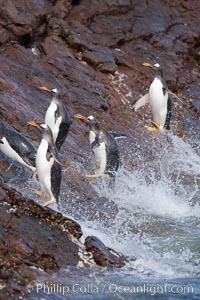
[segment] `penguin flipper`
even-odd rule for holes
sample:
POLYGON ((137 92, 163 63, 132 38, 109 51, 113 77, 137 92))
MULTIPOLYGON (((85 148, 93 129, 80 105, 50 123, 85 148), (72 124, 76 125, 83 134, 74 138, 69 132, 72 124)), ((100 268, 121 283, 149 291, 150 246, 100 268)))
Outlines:
POLYGON ((118 139, 128 138, 129 136, 127 134, 115 132, 109 131, 109 135, 110 134, 113 136, 115 140, 118 139))
POLYGON ((59 164, 62 166, 62 163, 61 163, 59 154, 57 149, 55 145, 49 145, 49 149, 48 147, 49 152, 47 152, 47 158, 48 162, 49 160, 53 155, 54 160, 59 164))
POLYGON ((35 167, 36 151, 36 150, 32 143, 26 138, 19 133, 15 132, 11 132, 13 131, 7 129, 7 131, 6 138, 12 149, 22 157, 22 158, 28 165, 33 166, 35 167))
POLYGON ((63 121, 60 125, 58 135, 55 143, 58 150, 60 150, 60 149, 64 142, 68 134, 69 129, 71 124, 70 122, 68 123, 64 123, 63 121))
POLYGON ((91 150, 94 151, 99 145, 99 141, 100 143, 99 138, 99 137, 98 134, 95 138, 95 139, 91 144, 91 150))
POLYGON ((59 201, 60 191, 62 176, 62 170, 61 165, 55 162, 54 163, 51 169, 51 186, 52 192, 54 196, 54 198, 58 201, 59 201))
POLYGON ((137 100, 132 109, 132 111, 136 111, 141 107, 145 105, 145 104, 149 102, 149 93, 146 94, 137 100))

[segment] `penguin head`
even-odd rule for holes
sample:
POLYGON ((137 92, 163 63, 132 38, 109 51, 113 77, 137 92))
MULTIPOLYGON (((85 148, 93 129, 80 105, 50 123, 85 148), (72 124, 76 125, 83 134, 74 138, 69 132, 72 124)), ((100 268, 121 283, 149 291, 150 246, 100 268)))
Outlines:
POLYGON ((78 114, 73 117, 77 119, 78 119, 88 124, 90 124, 97 123, 97 119, 93 116, 91 115, 87 117, 86 117, 82 115, 78 114))
POLYGON ((153 65, 153 69, 159 69, 160 67, 159 63, 157 63, 153 65))
POLYGON ((87 117, 88 123, 90 124, 98 122, 97 121, 97 119, 93 116, 91 115, 87 117))
POLYGON ((48 142, 49 148, 48 146, 48 151, 50 151, 52 155, 57 162, 57 163, 61 164, 60 160, 59 159, 59 155, 56 147, 54 143, 53 136, 52 132, 48 125, 44 123, 37 123, 34 121, 29 121, 28 124, 39 129, 42 133, 42 139, 46 140, 48 142))
POLYGON ((46 140, 51 147, 55 147, 53 139, 53 135, 51 130, 48 125, 44 123, 39 123, 41 124, 38 124, 40 129, 42 133, 42 138, 46 140))
POLYGON ((88 125, 89 125, 89 129, 96 133, 100 131, 100 126, 98 120, 93 116, 91 115, 87 117, 88 125))
POLYGON ((51 130, 47 124, 43 123, 38 123, 34 121, 29 121, 28 124, 29 125, 37 128, 43 133, 46 138, 47 135, 51 136, 52 134, 51 130))
POLYGON ((59 93, 57 88, 52 88, 51 91, 52 94, 58 94, 59 93))
POLYGON ((163 72, 159 64, 160 63, 156 63, 153 65, 149 63, 143 63, 143 66, 151 68, 155 71, 156 75, 160 75, 158 76, 163 77, 163 72))
POLYGON ((100 126, 97 120, 94 116, 91 115, 87 117, 83 116, 79 114, 78 114, 74 116, 75 118, 80 120, 84 122, 88 125, 90 130, 94 131, 98 131, 100 130, 100 126))
POLYGON ((46 132, 50 130, 48 129, 50 129, 48 125, 44 123, 40 123, 39 125, 42 130, 42 131, 46 132))
POLYGON ((57 88, 54 88, 50 89, 46 87, 42 86, 44 87, 39 87, 40 90, 45 91, 49 93, 54 97, 55 96, 59 96, 60 94, 57 88))

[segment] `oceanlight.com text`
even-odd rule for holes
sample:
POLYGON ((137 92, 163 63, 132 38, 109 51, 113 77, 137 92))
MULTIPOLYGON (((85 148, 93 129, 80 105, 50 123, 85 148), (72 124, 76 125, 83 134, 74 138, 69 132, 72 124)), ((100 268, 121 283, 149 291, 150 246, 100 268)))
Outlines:
POLYGON ((47 295, 56 294, 62 295, 73 294, 129 294, 133 294, 137 295, 146 294, 154 296, 154 295, 165 294, 179 294, 186 295, 193 294, 194 290, 192 286, 188 285, 173 285, 165 284, 167 285, 153 284, 149 284, 145 283, 143 284, 127 285, 123 285, 112 283, 104 283, 98 284, 94 283, 81 284, 77 283, 66 285, 58 283, 48 282, 33 281, 26 286, 27 293, 32 293, 49 294, 47 295))

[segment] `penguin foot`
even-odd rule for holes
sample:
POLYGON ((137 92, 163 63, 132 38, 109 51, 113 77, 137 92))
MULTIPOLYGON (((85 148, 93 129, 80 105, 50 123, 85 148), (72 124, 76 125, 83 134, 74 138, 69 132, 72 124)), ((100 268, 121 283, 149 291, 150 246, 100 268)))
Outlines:
POLYGON ((93 179, 101 177, 105 174, 101 173, 100 173, 98 174, 86 175, 86 178, 95 178, 93 179))
POLYGON ((35 189, 31 190, 36 194, 42 199, 45 200, 46 199, 46 195, 40 191, 39 191, 35 189))
POLYGON ((153 132, 157 132, 160 130, 157 128, 144 125, 146 126, 144 126, 148 131, 153 132))
POLYGON ((161 128, 160 124, 156 123, 157 122, 152 122, 152 123, 159 131, 161 128))
POLYGON ((51 204, 56 203, 56 200, 55 199, 51 199, 47 201, 42 205, 45 207, 51 204))

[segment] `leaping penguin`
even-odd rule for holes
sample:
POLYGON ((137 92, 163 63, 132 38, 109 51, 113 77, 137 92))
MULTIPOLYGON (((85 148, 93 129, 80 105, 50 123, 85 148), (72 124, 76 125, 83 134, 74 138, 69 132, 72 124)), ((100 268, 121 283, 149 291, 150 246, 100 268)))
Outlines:
POLYGON ((135 111, 145 104, 149 102, 150 104, 153 116, 153 124, 155 127, 144 126, 150 131, 153 132, 166 130, 170 130, 170 124, 172 112, 171 107, 171 99, 168 92, 168 88, 163 78, 163 72, 158 63, 154 64, 154 65, 147 63, 143 63, 144 66, 152 68, 155 72, 155 77, 149 88, 149 92, 138 100, 134 105, 132 110, 135 111))
POLYGON ((100 125, 96 118, 92 116, 86 117, 78 114, 73 117, 82 121, 83 121, 89 125, 89 140, 91 148, 95 156, 96 163, 99 167, 95 175, 87 175, 86 178, 95 178, 100 177, 104 174, 108 174, 112 179, 114 179, 118 170, 120 162, 119 152, 117 144, 113 136, 103 128, 100 125))
POLYGON ((28 124, 37 128, 41 129, 42 133, 42 139, 37 151, 36 161, 36 165, 37 173, 41 189, 42 191, 32 190, 37 194, 43 199, 48 199, 44 204, 45 207, 51 204, 55 203, 59 200, 61 180, 62 175, 61 172, 61 164, 59 160, 58 152, 53 140, 53 136, 51 130, 47 124, 39 124, 31 120, 28 124))
POLYGON ((58 150, 59 151, 67 136, 71 123, 70 113, 69 112, 67 108, 62 102, 61 96, 57 88, 49 89, 45 87, 40 87, 40 90, 46 91, 50 93, 53 96, 50 105, 47 110, 46 112, 45 119, 45 124, 47 124, 50 128, 52 132, 53 136, 54 142, 58 150))
POLYGON ((16 161, 24 166, 28 167, 32 172, 34 176, 36 170, 35 164, 36 154, 36 150, 30 141, 24 136, 18 132, 8 128, 5 125, 1 120, 0 123, 0 151, 1 151, 7 156, 13 160, 16 161))

